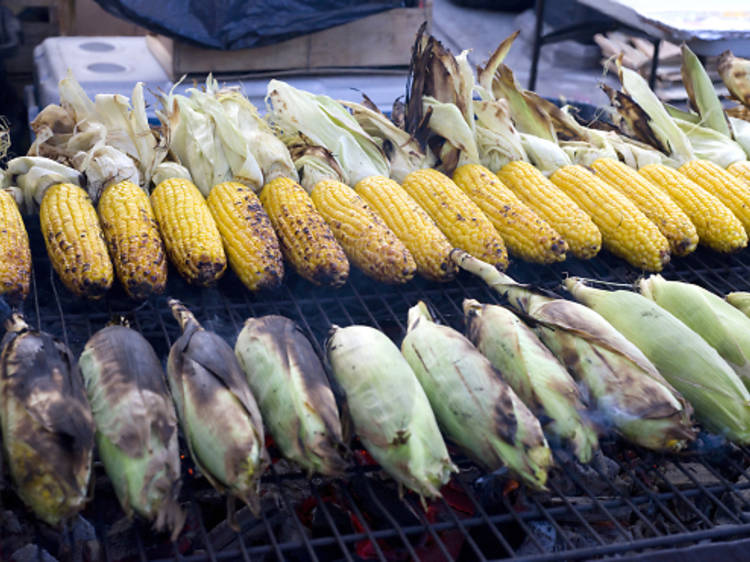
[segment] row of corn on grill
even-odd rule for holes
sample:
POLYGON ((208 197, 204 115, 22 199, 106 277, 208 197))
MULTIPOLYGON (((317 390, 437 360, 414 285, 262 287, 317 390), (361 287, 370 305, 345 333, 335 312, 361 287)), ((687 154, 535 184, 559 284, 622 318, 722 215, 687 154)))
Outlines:
POLYGON ((426 302, 419 302, 409 310, 406 334, 399 348, 384 334, 369 326, 332 327, 325 346, 333 387, 313 346, 294 322, 278 315, 247 319, 233 351, 221 337, 204 329, 181 302, 167 302, 183 333, 170 348, 165 379, 161 363, 145 337, 123 325, 110 325, 94 334, 77 361, 63 343, 49 334, 31 329, 18 313, 8 318, 0 356, 0 420, 4 458, 20 498, 45 522, 58 526, 81 510, 87 501, 94 443, 126 515, 138 514, 177 537, 185 518, 179 502, 180 466, 177 436, 179 427, 195 464, 218 491, 242 500, 257 513, 259 480, 269 461, 265 446, 265 426, 281 453, 310 473, 341 477, 349 463, 335 388, 362 446, 398 483, 425 498, 440 497, 440 489, 456 470, 442 436, 489 472, 502 467, 533 488, 544 489, 552 458, 547 438, 569 447, 580 462, 589 462, 598 447, 597 434, 612 429, 636 445, 660 451, 680 451, 696 437, 692 413, 709 429, 737 443, 750 444, 750 323, 750 293, 730 295, 726 301, 697 286, 651 277, 640 282, 640 291, 601 291, 571 277, 565 284, 574 297, 587 305, 534 292, 465 252, 453 250, 451 261, 480 277, 507 300, 508 308, 464 300, 466 335, 434 321, 426 302))
MULTIPOLYGON (((385 177, 367 177, 351 188, 335 180, 320 181, 309 193, 289 178, 277 178, 266 185, 257 197, 251 189, 235 181, 218 184, 205 199, 189 180, 174 178, 159 183, 150 196, 132 182, 121 182, 105 188, 95 209, 84 190, 72 184, 57 184, 46 191, 40 206, 41 229, 52 264, 67 289, 80 296, 99 298, 111 287, 115 272, 128 295, 137 300, 165 290, 168 257, 187 282, 208 286, 222 277, 228 263, 250 291, 279 287, 284 277, 283 256, 301 276, 316 284, 339 286, 347 281, 350 262, 378 281, 403 284, 417 273, 430 280, 449 281, 457 271, 448 256, 452 248, 460 248, 502 270, 508 265, 507 251, 524 260, 540 263, 562 261, 568 253, 583 260, 595 256, 602 246, 642 270, 659 271, 672 255, 683 256, 693 251, 699 243, 719 252, 734 252, 747 246, 750 216, 750 164, 737 162, 725 170, 708 161, 690 161, 677 170, 653 163, 637 171, 614 159, 600 158, 588 169, 578 165, 561 167, 548 179, 526 161, 510 162, 496 174, 475 163, 459 167, 451 178, 429 168, 410 173, 401 185, 385 177)), ((0 192, 0 292, 11 298, 23 298, 28 294, 31 266, 28 238, 19 212, 9 194, 0 192)))

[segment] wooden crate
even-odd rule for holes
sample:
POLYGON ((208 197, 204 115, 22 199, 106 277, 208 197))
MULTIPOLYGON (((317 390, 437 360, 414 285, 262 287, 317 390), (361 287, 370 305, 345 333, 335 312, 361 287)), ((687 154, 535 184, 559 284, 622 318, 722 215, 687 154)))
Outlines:
POLYGON ((262 74, 280 71, 319 72, 323 69, 333 71, 351 68, 371 68, 407 66, 410 60, 411 49, 417 30, 425 20, 430 27, 432 20, 432 0, 423 0, 422 6, 413 8, 396 8, 318 32, 298 37, 276 44, 254 48, 228 51, 201 48, 159 35, 148 35, 147 40, 149 48, 173 80, 185 74, 226 73, 237 72, 262 74))

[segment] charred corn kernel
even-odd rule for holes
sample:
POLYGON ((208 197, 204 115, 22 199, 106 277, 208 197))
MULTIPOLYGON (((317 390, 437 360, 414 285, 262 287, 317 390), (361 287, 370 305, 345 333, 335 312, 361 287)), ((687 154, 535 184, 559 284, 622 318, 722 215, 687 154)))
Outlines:
POLYGON ((99 298, 110 288, 113 282, 113 268, 96 211, 85 191, 76 185, 65 183, 53 185, 46 191, 40 206, 40 223, 47 250, 53 267, 66 287, 77 295, 94 299, 99 298))
POLYGON ((25 299, 29 291, 31 271, 31 256, 28 235, 19 210, 13 198, 7 192, 0 190, 0 295, 12 301, 21 301, 25 299))
POLYGON ((605 248, 628 261, 631 265, 650 271, 660 271, 669 260, 669 243, 654 224, 626 197, 580 165, 569 165, 561 168, 552 174, 551 181, 573 199, 582 209, 588 213, 601 232, 605 248))
POLYGON ((421 207, 395 181, 383 176, 370 176, 356 183, 355 190, 374 210, 404 244, 414 258, 419 274, 428 279, 438 281, 446 281, 452 279, 457 274, 457 267, 450 258, 451 245, 445 236, 421 207))
POLYGON ((746 161, 738 161, 733 163, 727 167, 727 171, 728 171, 735 176, 750 184, 750 161, 744 160, 746 161))
POLYGON ((119 279, 128 295, 135 299, 145 299, 151 294, 159 294, 165 289, 167 274, 167 265, 164 247, 154 213, 146 193, 140 187, 129 181, 124 181, 109 186, 103 191, 98 204, 98 210, 105 239, 119 279))
POLYGON ((656 163, 645 166, 640 169, 639 173, 668 194, 681 208, 695 225, 701 244, 720 252, 732 252, 748 246, 748 237, 741 223, 728 207, 722 203, 719 199, 676 170, 665 165, 656 163))
POLYGON ((599 158, 590 165, 599 177, 622 193, 636 205, 659 229, 669 242, 671 251, 675 256, 684 256, 695 250, 699 240, 696 228, 685 213, 667 193, 657 187, 634 169, 621 162, 611 158, 599 158))
POLYGON ((684 164, 679 168, 680 172, 716 197, 731 210, 734 215, 740 220, 746 232, 750 234, 750 186, 741 179, 712 162, 705 160, 692 160, 684 164))
POLYGON ((446 236, 451 244, 468 252, 472 255, 501 269, 505 269, 509 263, 504 241, 489 220, 480 209, 450 178, 435 170, 423 169, 412 172, 404 179, 403 188, 427 213, 446 236))
POLYGON ((223 274, 227 266, 226 256, 219 231, 205 200, 198 189, 191 181, 181 178, 171 178, 161 182, 151 193, 151 202, 170 259, 182 276, 189 282, 197 285, 206 286, 218 280, 223 274))
POLYGON ((475 164, 467 164, 456 169, 453 175, 453 181, 477 204, 500 234, 509 251, 525 261, 540 263, 551 263, 565 260, 568 246, 564 239, 546 222, 527 206, 489 170, 483 166, 475 164))
POLYGON ((385 283, 404 283, 413 278, 416 272, 416 264, 410 252, 382 220, 364 201, 354 190, 337 180, 324 180, 317 183, 311 192, 311 196, 316 208, 324 218, 351 261, 370 277, 385 283))
POLYGON ((539 170, 529 163, 522 161, 514 161, 505 165, 497 174, 505 185, 564 238, 568 245, 570 253, 580 259, 588 259, 594 257, 601 248, 601 233, 590 217, 567 195, 543 175, 539 170))
POLYGON ((224 182, 213 187, 207 200, 210 211, 216 222, 223 241, 230 265, 240 279, 250 290, 269 289, 277 288, 282 282, 284 273, 283 260, 278 240, 267 214, 252 189, 237 182, 224 182))
POLYGON ((265 185, 260 194, 260 199, 278 236, 282 253, 295 269, 300 276, 318 285, 341 286, 346 282, 349 274, 349 262, 343 250, 323 218, 316 210, 309 195, 299 184, 289 178, 277 178, 265 185))

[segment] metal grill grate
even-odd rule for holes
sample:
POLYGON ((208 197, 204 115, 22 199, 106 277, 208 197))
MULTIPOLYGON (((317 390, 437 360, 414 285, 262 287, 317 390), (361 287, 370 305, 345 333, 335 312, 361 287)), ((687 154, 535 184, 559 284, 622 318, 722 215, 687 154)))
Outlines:
MULTIPOLYGON (((256 519, 245 509, 238 511, 239 534, 228 527, 223 501, 194 471, 185 457, 183 498, 190 512, 186 529, 175 543, 151 532, 144 523, 123 524, 114 493, 99 465, 95 496, 82 515, 94 525, 103 559, 244 560, 395 560, 580 559, 625 553, 645 555, 650 551, 706 542, 726 549, 727 541, 750 539, 750 450, 729 445, 716 437, 703 434, 692 449, 676 458, 635 449, 615 438, 602 442, 602 453, 589 467, 581 467, 558 449, 548 493, 533 493, 515 486, 504 474, 484 475, 467 461, 458 461, 463 471, 445 489, 444 499, 430 503, 425 511, 411 493, 399 501, 394 483, 382 477, 363 451, 356 453, 357 463, 345 480, 308 479, 283 460, 273 465, 263 482, 263 517, 256 519)), ((468 274, 449 284, 437 285, 418 280, 401 287, 383 286, 353 272, 351 282, 339 290, 317 288, 292 275, 278 293, 251 295, 231 274, 215 289, 190 289, 173 273, 166 293, 184 299, 207 329, 217 331, 232 344, 245 318, 275 313, 298 321, 322 356, 322 343, 331 324, 365 323, 377 327, 399 343, 404 333, 407 309, 421 299, 431 303, 440 321, 462 329, 461 300, 470 296, 484 302, 498 302, 494 293, 468 274)), ((89 337, 116 315, 126 315, 164 359, 179 330, 161 298, 134 307, 117 288, 104 301, 93 303, 72 299, 52 275, 37 228, 31 228, 35 273, 32 296, 25 304, 30 322, 63 338, 77 355, 89 337)), ((665 277, 695 282, 719 293, 750 288, 750 252, 729 257, 701 251, 666 268, 665 277)), ((514 264, 508 272, 516 279, 554 289, 565 275, 579 275, 617 283, 632 283, 639 274, 609 255, 588 262, 570 261, 550 267, 514 264)), ((3 509, 14 509, 24 524, 33 528, 34 541, 55 555, 76 542, 74 529, 58 535, 37 526, 10 492, 2 493, 3 509)), ((0 537, 0 558, 5 554, 0 537)))

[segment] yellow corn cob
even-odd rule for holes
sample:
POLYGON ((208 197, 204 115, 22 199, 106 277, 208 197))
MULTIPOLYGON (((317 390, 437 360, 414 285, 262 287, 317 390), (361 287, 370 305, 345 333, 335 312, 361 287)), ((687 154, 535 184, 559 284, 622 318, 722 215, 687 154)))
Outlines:
POLYGON ((750 161, 744 160, 746 161, 738 161, 733 163, 727 167, 727 171, 728 171, 735 176, 741 179, 750 185, 750 161))
POLYGON ((415 260, 418 272, 427 279, 438 281, 446 281, 452 279, 457 274, 457 267, 450 257, 452 246, 444 235, 427 214, 402 188, 397 182, 383 176, 370 176, 357 183, 355 190, 383 220, 404 244, 415 260))
POLYGON ((657 187, 634 169, 612 158, 598 158, 591 165, 597 175, 603 179, 606 183, 620 191, 629 199, 655 224, 670 243, 671 254, 678 256, 684 256, 694 251, 698 244, 699 238, 695 227, 688 217, 667 193, 657 187))
POLYGON ((13 198, 6 192, 0 189, 0 295, 14 303, 25 299, 29 292, 31 269, 31 256, 28 235, 18 208, 13 198))
POLYGON ((231 267, 240 279, 250 290, 273 289, 281 285, 284 273, 283 259, 277 238, 267 214, 253 190, 238 182, 224 182, 213 187, 207 199, 207 203, 219 229, 231 267))
POLYGON ((323 218, 316 210, 309 195, 299 184, 289 178, 277 178, 265 185, 260 194, 260 199, 278 236, 282 252, 300 276, 318 285, 341 286, 346 282, 349 274, 349 262, 343 250, 323 218))
POLYGON ((113 267, 96 212, 86 192, 78 186, 66 183, 53 185, 46 191, 40 206, 40 223, 48 254, 53 267, 66 287, 74 294, 94 299, 99 298, 110 288, 113 282, 113 267))
POLYGON ((748 246, 748 237, 739 219, 717 198, 676 170, 665 165, 656 163, 642 167, 639 172, 656 186, 664 190, 682 209, 695 225, 701 244, 720 252, 732 252, 748 246))
POLYGON ((508 264, 508 257, 504 242, 489 220, 480 209, 450 178, 435 170, 423 169, 412 172, 404 179, 403 188, 427 213, 446 236, 453 246, 464 250, 475 257, 504 270, 508 264))
POLYGON ((98 210, 102 228, 117 275, 127 294, 134 299, 145 299, 151 294, 159 294, 165 289, 167 274, 167 261, 157 222, 147 195, 140 187, 129 181, 124 181, 109 186, 103 191, 98 203, 98 210))
POLYGON ((453 180, 480 208, 489 219, 500 234, 511 253, 526 261, 540 263, 552 263, 564 260, 568 246, 564 239, 546 222, 528 207, 489 170, 483 166, 475 164, 468 164, 459 167, 454 171, 453 180))
POLYGON ((594 257, 601 249, 601 233, 589 216, 567 195, 551 182, 534 166, 524 161, 514 161, 505 165, 497 174, 505 185, 564 238, 568 245, 571 254, 580 259, 588 259, 594 257))
POLYGON ((410 252, 385 223, 365 202, 354 190, 337 180, 322 180, 316 184, 311 193, 311 197, 317 209, 324 218, 351 261, 367 275, 383 283, 404 283, 413 278, 416 272, 416 264, 410 252))
POLYGON ((580 165, 568 165, 560 168, 551 175, 551 181, 568 195, 585 211, 589 214, 601 232, 605 248, 624 259, 634 266, 650 271, 660 271, 670 258, 669 243, 656 227, 628 198, 580 165))
POLYGON ((181 178, 172 178, 162 181, 151 193, 151 202, 170 259, 180 273, 188 282, 202 286, 207 286, 218 280, 226 269, 227 261, 220 234, 204 198, 198 189, 191 181, 181 178))
POLYGON ((741 222, 746 232, 750 235, 750 186, 734 175, 712 162, 705 160, 693 160, 681 165, 679 171, 724 203, 741 222))

